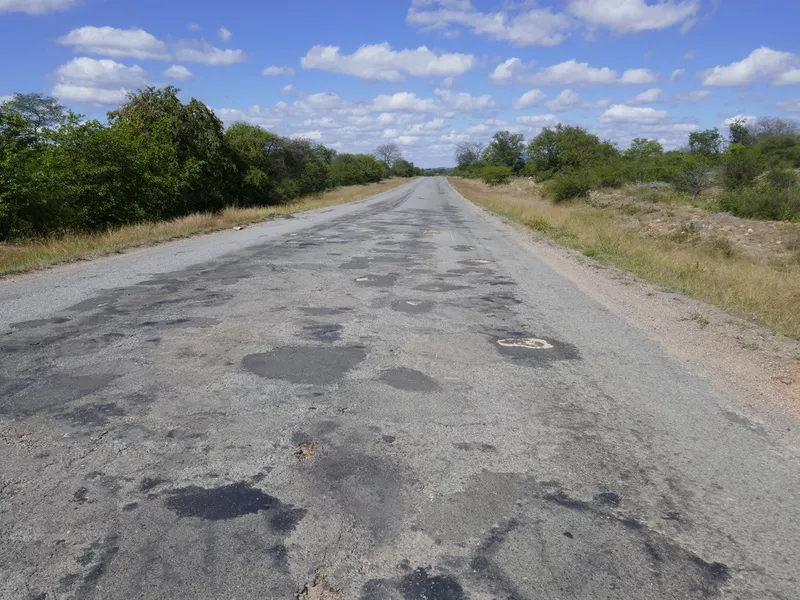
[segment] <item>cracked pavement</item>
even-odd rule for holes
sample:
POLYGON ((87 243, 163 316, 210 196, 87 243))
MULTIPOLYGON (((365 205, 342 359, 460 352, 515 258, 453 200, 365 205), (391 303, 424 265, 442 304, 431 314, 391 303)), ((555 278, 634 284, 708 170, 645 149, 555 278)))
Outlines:
POLYGON ((17 279, 0 284, 0 597, 12 599, 294 598, 325 573, 326 584, 342 599, 383 600, 683 598, 798 599, 800 479, 797 454, 769 430, 725 408, 731 401, 628 323, 585 295, 518 244, 510 228, 488 220, 440 178, 426 178, 362 202, 17 279))

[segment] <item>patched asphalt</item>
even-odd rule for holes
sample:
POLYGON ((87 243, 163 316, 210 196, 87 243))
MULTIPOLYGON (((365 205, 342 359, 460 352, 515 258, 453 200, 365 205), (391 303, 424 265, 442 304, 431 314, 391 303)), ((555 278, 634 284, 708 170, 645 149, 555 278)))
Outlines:
POLYGON ((321 578, 343 599, 384 600, 696 598, 800 599, 800 459, 769 430, 729 411, 730 402, 663 349, 546 267, 508 232, 458 196, 442 178, 427 178, 364 202, 0 283, 0 599, 291 599, 321 578))

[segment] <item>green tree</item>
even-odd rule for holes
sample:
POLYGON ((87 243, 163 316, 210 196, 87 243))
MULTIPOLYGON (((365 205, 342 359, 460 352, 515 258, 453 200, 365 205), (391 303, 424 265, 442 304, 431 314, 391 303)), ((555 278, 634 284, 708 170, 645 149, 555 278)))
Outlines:
POLYGON ((719 154, 721 152, 724 140, 721 134, 717 128, 714 128, 690 133, 689 138, 689 148, 691 152, 707 156, 719 154))
POLYGON ((661 143, 656 140, 641 138, 634 138, 631 143, 628 149, 623 152, 623 157, 633 160, 648 160, 662 156, 664 151, 661 143))
POLYGON ((735 119, 729 124, 729 140, 730 144, 736 144, 744 146, 753 144, 756 140, 756 137, 747 125, 747 120, 743 118, 735 119))
POLYGON ((483 152, 483 158, 489 165, 510 167, 515 174, 525 165, 523 155, 525 149, 523 134, 517 134, 506 131, 500 131, 494 134, 492 140, 483 152))
POLYGON ((591 168, 605 162, 613 162, 619 159, 619 152, 611 142, 601 141, 599 137, 586 131, 581 127, 559 124, 553 128, 546 128, 532 140, 527 149, 529 163, 531 171, 540 179, 546 179, 558 172, 566 170, 591 168))
POLYGON ((6 108, 13 110, 29 123, 35 133, 39 133, 44 128, 49 128, 63 123, 67 117, 67 109, 59 103, 57 99, 38 93, 21 94, 16 92, 6 103, 6 108))

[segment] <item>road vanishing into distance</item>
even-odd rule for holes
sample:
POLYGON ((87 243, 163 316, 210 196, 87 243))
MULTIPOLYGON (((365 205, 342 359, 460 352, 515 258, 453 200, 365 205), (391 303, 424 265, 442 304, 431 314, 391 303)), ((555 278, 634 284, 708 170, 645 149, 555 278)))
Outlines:
POLYGON ((577 289, 520 244, 514 231, 462 199, 443 178, 426 178, 361 202, 10 280, 0 285, 0 591, 2 599, 290 599, 298 597, 372 600, 737 598, 800 599, 800 459, 766 430, 731 411, 727 399, 636 329, 577 289))

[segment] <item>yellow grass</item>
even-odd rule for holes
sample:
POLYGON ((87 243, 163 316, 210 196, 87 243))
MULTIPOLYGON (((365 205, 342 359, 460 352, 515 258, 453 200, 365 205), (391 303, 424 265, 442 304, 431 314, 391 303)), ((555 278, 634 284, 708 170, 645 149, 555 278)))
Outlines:
POLYGON ((562 244, 627 270, 643 279, 705 300, 745 317, 754 319, 770 327, 774 332, 800 339, 800 254, 760 259, 739 254, 724 240, 652 232, 630 220, 620 211, 592 206, 580 201, 556 205, 540 196, 534 183, 518 182, 493 188, 474 180, 450 178, 450 182, 468 199, 494 212, 521 223, 562 244))
POLYGON ((121 253, 126 249, 190 236, 268 220, 276 216, 356 201, 392 189, 409 182, 412 178, 394 178, 375 184, 340 187, 317 196, 302 198, 295 202, 279 206, 252 208, 228 208, 219 213, 199 213, 168 221, 125 226, 94 234, 74 234, 29 241, 18 244, 0 244, 0 276, 30 271, 65 262, 90 259, 116 253, 121 253))

